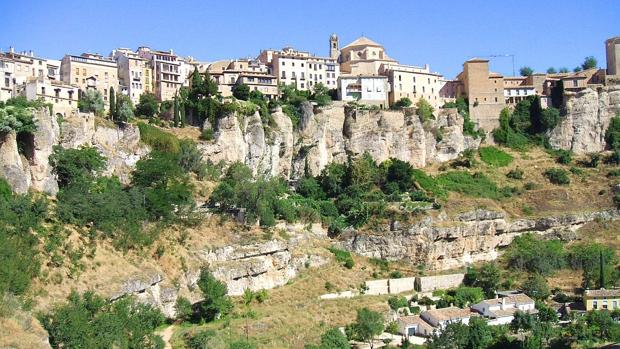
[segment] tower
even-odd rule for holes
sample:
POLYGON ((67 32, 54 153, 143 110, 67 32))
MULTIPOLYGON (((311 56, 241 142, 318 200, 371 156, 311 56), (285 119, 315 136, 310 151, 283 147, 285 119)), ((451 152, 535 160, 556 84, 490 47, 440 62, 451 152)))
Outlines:
POLYGON ((330 41, 329 39, 330 44, 330 48, 329 52, 332 59, 338 59, 340 53, 339 50, 339 40, 336 34, 335 33, 330 36, 330 41))
POLYGON ((607 75, 620 75, 620 36, 614 37, 606 40, 606 49, 607 71, 607 75))

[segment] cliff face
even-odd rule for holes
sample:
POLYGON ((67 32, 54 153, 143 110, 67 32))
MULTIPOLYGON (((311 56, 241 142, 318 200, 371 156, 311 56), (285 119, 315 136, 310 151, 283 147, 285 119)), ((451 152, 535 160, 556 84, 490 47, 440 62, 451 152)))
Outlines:
POLYGON ((376 161, 380 162, 392 157, 407 161, 416 167, 422 167, 430 163, 450 160, 456 158, 460 152, 468 148, 476 148, 480 141, 463 135, 462 128, 463 120, 454 109, 440 110, 436 119, 423 124, 416 115, 407 115, 400 111, 366 111, 345 109, 341 103, 336 102, 330 106, 316 109, 309 104, 303 104, 299 128, 294 130, 289 117, 278 110, 273 114, 274 126, 263 126, 258 113, 248 117, 231 114, 219 120, 216 130, 214 143, 201 145, 206 158, 214 162, 223 160, 227 162, 240 161, 252 168, 257 173, 271 175, 281 175, 288 178, 297 178, 303 174, 306 166, 313 175, 318 175, 325 166, 332 162, 342 163, 346 161, 348 154, 355 156, 368 152, 376 161))
POLYGON ((7 180, 15 192, 24 193, 31 189, 53 195, 59 190, 48 159, 53 151, 54 146, 59 145, 65 148, 75 148, 85 145, 96 147, 107 159, 107 167, 104 172, 107 175, 116 175, 125 183, 129 183, 131 171, 139 159, 148 153, 148 148, 140 144, 139 129, 131 124, 120 128, 113 125, 107 126, 103 125, 95 126, 95 118, 92 114, 74 113, 61 120, 50 114, 46 108, 35 112, 35 120, 37 128, 33 135, 19 136, 12 132, 0 135, 0 175, 7 180))
POLYGON ((604 150, 606 146, 604 137, 611 118, 620 113, 620 85, 601 87, 596 91, 589 88, 579 92, 567 92, 564 97, 566 114, 562 119, 559 125, 549 133, 550 144, 555 148, 570 150, 578 154, 584 154, 590 152, 598 152, 604 150))
POLYGON ((393 260, 407 260, 415 264, 422 264, 431 269, 448 269, 460 267, 472 262, 493 260, 497 258, 499 249, 508 246, 516 236, 529 232, 570 241, 576 237, 575 231, 588 222, 597 219, 607 220, 620 218, 620 214, 617 210, 588 213, 583 213, 535 219, 526 219, 508 220, 502 212, 477 210, 465 213, 451 219, 426 217, 419 222, 402 227, 397 222, 388 227, 376 230, 371 233, 349 230, 341 236, 341 243, 346 249, 365 256, 393 260))

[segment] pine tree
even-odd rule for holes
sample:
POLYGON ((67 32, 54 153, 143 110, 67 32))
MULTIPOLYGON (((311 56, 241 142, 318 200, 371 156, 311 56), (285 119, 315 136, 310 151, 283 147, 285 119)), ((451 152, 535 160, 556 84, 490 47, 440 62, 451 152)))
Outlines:
POLYGON ((116 97, 115 92, 113 87, 111 87, 109 93, 109 111, 111 121, 116 119, 116 106, 117 108, 116 101, 116 97))

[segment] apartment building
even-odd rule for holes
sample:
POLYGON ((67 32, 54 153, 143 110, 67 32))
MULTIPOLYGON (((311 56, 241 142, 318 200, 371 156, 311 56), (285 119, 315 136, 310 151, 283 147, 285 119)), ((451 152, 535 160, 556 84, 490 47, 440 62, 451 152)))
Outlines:
POLYGON ((15 79, 14 75, 15 65, 13 60, 4 57, 0 55, 0 74, 2 79, 0 87, 0 101, 5 101, 16 95, 15 79))
POLYGON ((441 107, 445 102, 445 98, 442 97, 441 91, 446 83, 447 83, 443 76, 438 73, 431 72, 428 64, 422 67, 390 63, 382 64, 379 70, 379 74, 387 76, 390 88, 389 93, 389 105, 393 104, 402 98, 409 98, 414 104, 423 98, 431 104, 436 109, 441 107))
POLYGON ((140 47, 138 50, 138 55, 150 62, 153 72, 153 92, 160 101, 168 100, 172 100, 182 85, 185 81, 186 77, 182 77, 181 67, 181 63, 178 56, 172 50, 166 51, 161 51, 153 50, 147 47, 140 47))
POLYGON ((119 90, 118 67, 117 63, 112 58, 104 57, 98 54, 84 53, 79 56, 69 55, 65 55, 61 63, 60 75, 63 82, 67 84, 76 85, 82 92, 90 89, 99 91, 102 95, 106 108, 109 108, 109 93, 111 88, 118 92, 119 90))
POLYGON ((340 75, 340 68, 336 59, 329 57, 320 57, 312 55, 308 52, 300 51, 288 47, 281 50, 263 50, 257 58, 258 61, 267 65, 270 69, 272 75, 276 76, 278 83, 289 85, 293 84, 300 90, 312 90, 313 86, 320 83, 330 89, 336 89, 339 75, 340 75))
POLYGON ((359 75, 355 76, 351 75, 341 75, 338 80, 338 96, 340 100, 349 102, 356 101, 362 104, 373 105, 383 108, 388 108, 388 94, 389 86, 387 77, 378 75, 359 75))
POLYGON ((117 62, 118 68, 118 75, 120 86, 119 92, 123 93, 129 96, 134 105, 138 104, 141 95, 146 92, 153 93, 153 72, 149 61, 130 49, 124 48, 120 48, 113 51, 111 55, 113 59, 117 62))
POLYGON ((53 113, 65 115, 78 108, 78 86, 65 83, 59 80, 54 80, 43 77, 38 77, 36 78, 29 78, 22 93, 28 100, 36 100, 40 99, 53 105, 53 113))
POLYGON ((232 92, 235 86, 242 84, 248 85, 251 91, 259 91, 269 99, 277 98, 278 94, 278 84, 276 76, 272 75, 268 66, 264 63, 260 61, 251 59, 239 59, 237 60, 230 60, 214 62, 207 70, 212 79, 214 79, 218 86, 218 90, 223 97, 227 97, 232 96, 232 92))

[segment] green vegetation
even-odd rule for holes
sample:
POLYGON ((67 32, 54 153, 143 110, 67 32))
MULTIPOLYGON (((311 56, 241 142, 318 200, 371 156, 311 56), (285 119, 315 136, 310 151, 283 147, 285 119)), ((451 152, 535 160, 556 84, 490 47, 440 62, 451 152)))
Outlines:
POLYGON ((517 270, 546 275, 550 275, 555 271, 564 267, 566 259, 563 244, 557 240, 543 240, 532 234, 528 233, 515 238, 506 251, 503 257, 507 260, 508 267, 517 270))
POLYGON ((508 108, 504 108, 500 114, 500 127, 493 131, 493 135, 496 142, 508 147, 519 150, 525 150, 533 144, 547 145, 545 133, 549 130, 553 129, 561 120, 559 110, 553 107, 543 109, 540 100, 539 96, 530 96, 518 103, 512 112, 508 108))
POLYGON ((216 279, 205 267, 201 271, 197 284, 202 293, 204 299, 200 304, 200 318, 207 321, 212 321, 220 317, 228 314, 232 311, 233 305, 230 299, 227 295, 227 285, 216 279))
POLYGON ((406 297, 402 296, 391 296, 388 300, 388 304, 390 308, 391 309, 395 311, 396 311, 401 308, 404 308, 408 307, 408 301, 406 297))
POLYGON ((508 178, 519 180, 522 180, 524 177, 524 172, 522 169, 518 168, 517 168, 509 171, 506 175, 507 179, 508 178))
POLYGON ((485 293, 482 288, 476 287, 472 287, 463 286, 453 289, 447 291, 441 295, 441 299, 437 303, 437 308, 443 308, 448 307, 452 305, 462 308, 478 303, 484 299, 485 299, 485 293))
POLYGON ((531 76, 534 72, 532 68, 527 66, 523 66, 525 67, 521 67, 519 71, 521 76, 527 77, 525 76, 531 76))
POLYGON ((171 134, 160 129, 155 126, 139 122, 138 125, 140 132, 140 137, 141 141, 156 150, 163 152, 176 153, 180 151, 180 145, 178 139, 171 134))
POLYGON ((496 263, 484 263, 480 268, 470 267, 468 268, 463 283, 467 286, 481 288, 487 298, 491 298, 495 296, 495 291, 498 289, 500 280, 500 271, 496 263))
POLYGON ((483 130, 476 130, 476 126, 474 122, 470 120, 469 112, 469 108, 468 101, 462 97, 458 97, 455 102, 449 102, 444 104, 441 108, 457 108, 458 112, 463 118, 463 133, 466 135, 471 136, 475 138, 484 138, 485 134, 483 130))
POLYGON ((545 171, 544 174, 551 183, 559 185, 566 185, 570 184, 570 179, 567 171, 561 168, 550 168, 545 171))
POLYGON ((40 315, 41 322, 49 334, 50 344, 55 348, 102 348, 113 347, 133 349, 152 348, 163 348, 163 340, 154 334, 155 329, 164 323, 165 318, 160 311, 148 305, 137 302, 130 298, 122 298, 111 303, 91 292, 87 292, 82 295, 73 292, 68 298, 68 303, 57 306, 48 314, 40 315))
POLYGON ((402 97, 402 98, 395 102, 394 104, 394 108, 400 109, 404 108, 411 107, 413 103, 408 97, 402 97))
POLYGON ((159 110, 159 104, 156 96, 149 92, 140 94, 139 102, 136 106, 136 110, 135 114, 140 117, 143 117, 149 119, 153 118, 159 110))
POLYGON ((103 98, 100 92, 92 89, 89 89, 82 93, 78 101, 78 107, 81 112, 91 112, 98 116, 102 116, 104 111, 104 105, 103 98))
POLYGON ((234 97, 241 100, 247 101, 249 97, 250 92, 250 88, 248 85, 244 84, 235 85, 232 91, 234 97))
POLYGON ((479 148, 480 159, 484 162, 494 167, 504 167, 508 165, 513 161, 513 157, 509 154, 501 150, 496 147, 490 146, 486 146, 488 147, 483 147, 479 148))
POLYGON ((350 269, 354 266, 354 262, 353 260, 350 252, 345 250, 338 249, 334 247, 329 247, 329 251, 333 253, 338 263, 340 263, 347 268, 350 269))
POLYGON ((371 349, 374 348, 374 337, 382 333, 384 329, 384 321, 383 316, 379 313, 365 308, 357 309, 357 314, 355 322, 346 327, 345 331, 348 338, 361 341, 368 343, 371 349))
POLYGON ((589 56, 584 58, 584 61, 581 66, 582 70, 593 69, 591 68, 596 68, 598 63, 596 59, 592 56, 589 56))
POLYGON ((433 114, 434 109, 427 100, 422 97, 421 97, 416 104, 416 112, 419 117, 421 122, 424 122, 435 118, 433 114))
POLYGON ((306 345, 305 348, 308 349, 350 349, 351 347, 346 336, 337 328, 330 328, 321 335, 320 343, 317 345, 306 345))
POLYGON ((33 118, 35 109, 47 107, 51 110, 51 106, 40 101, 28 101, 23 97, 10 98, 5 102, 0 102, 0 133, 5 133, 13 131, 18 134, 23 133, 33 134, 36 129, 36 125, 33 118))

